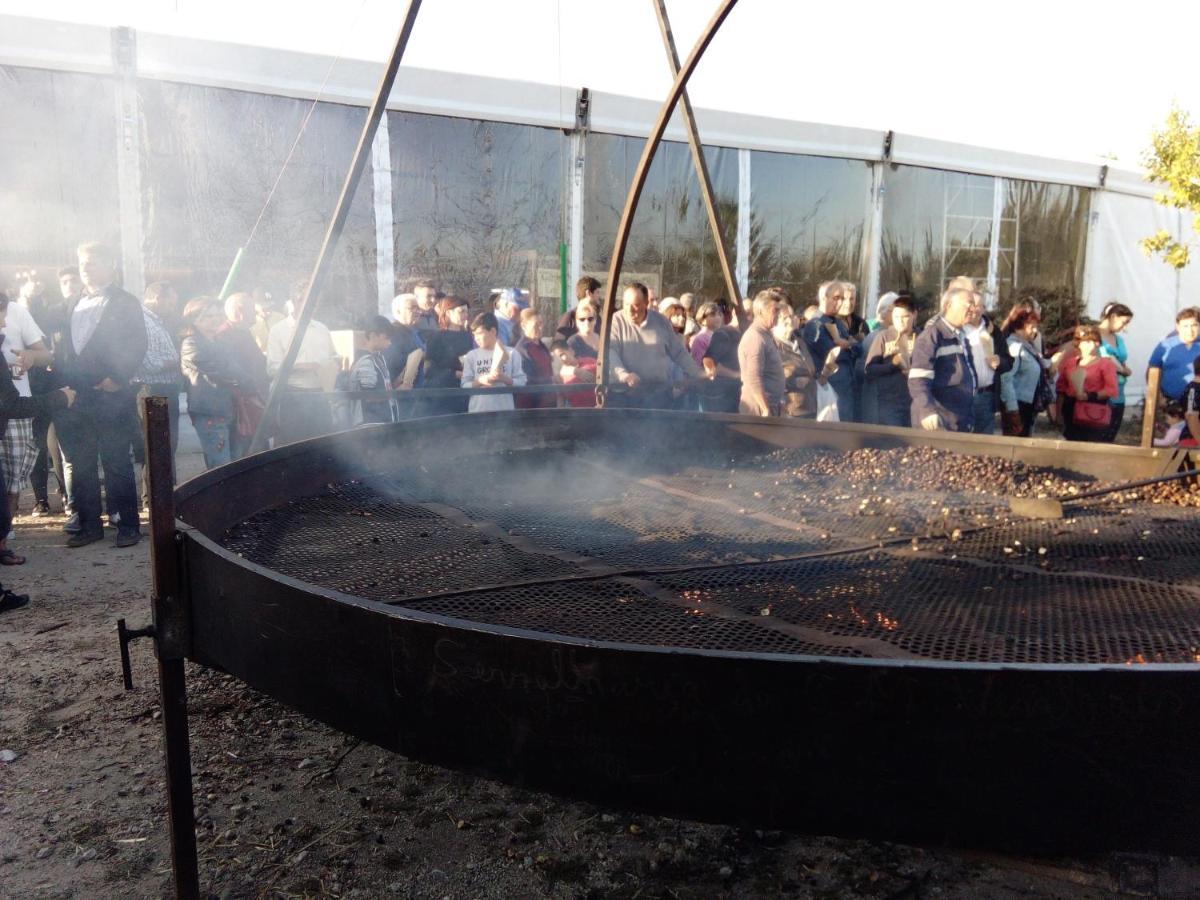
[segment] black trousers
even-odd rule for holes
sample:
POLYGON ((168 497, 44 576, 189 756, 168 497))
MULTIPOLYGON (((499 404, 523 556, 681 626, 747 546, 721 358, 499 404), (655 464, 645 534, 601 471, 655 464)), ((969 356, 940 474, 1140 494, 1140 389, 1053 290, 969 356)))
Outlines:
POLYGON ((890 396, 880 399, 876 391, 874 424, 907 428, 911 426, 911 406, 907 398, 897 398, 890 396))
POLYGON ((48 415, 38 415, 33 420, 33 435, 38 454, 30 478, 32 491, 37 502, 48 503, 49 470, 53 469, 58 487, 58 493, 66 497, 68 493, 67 481, 63 466, 62 454, 51 419, 48 415))
POLYGON ((1115 441, 1122 424, 1126 404, 1110 403, 1112 411, 1112 418, 1110 426, 1105 430, 1102 441, 1111 443, 1115 441))
POLYGON ((1037 415, 1037 411, 1033 403, 1027 403, 1022 401, 1018 401, 1018 409, 1020 416, 1022 426, 1022 430, 1019 436, 1026 437, 1030 437, 1032 434, 1033 425, 1037 415))
POLYGON ((90 390, 79 392, 75 406, 55 411, 54 421, 64 456, 72 470, 72 491, 81 526, 86 531, 96 533, 102 530, 102 513, 100 471, 102 466, 109 512, 120 514, 120 528, 138 530, 137 496, 131 452, 129 421, 134 414, 134 394, 130 391, 107 392, 90 390))

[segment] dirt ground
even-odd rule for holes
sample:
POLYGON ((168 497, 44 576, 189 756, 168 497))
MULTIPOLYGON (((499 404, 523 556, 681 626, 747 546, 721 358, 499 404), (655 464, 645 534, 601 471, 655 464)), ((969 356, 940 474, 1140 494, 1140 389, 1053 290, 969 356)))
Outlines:
MULTIPOLYGON (((1200 897, 1200 861, 1127 854, 1073 860, 1020 858, 738 828, 639 815, 529 792, 435 768, 358 742, 298 715, 225 676, 193 667, 188 672, 201 876, 204 893, 217 897, 619 897, 795 897, 950 898, 1151 896, 1200 897)), ((135 690, 123 691, 114 621, 125 616, 133 627, 148 623, 149 560, 147 543, 119 551, 109 541, 71 552, 62 547, 61 518, 19 520, 15 545, 30 557, 27 566, 0 571, 4 583, 34 596, 29 607, 0 617, 0 761, 0 814, 0 897, 160 897, 172 892, 166 824, 159 708, 151 646, 144 640, 133 645, 135 690)), ((197 470, 199 461, 192 454, 181 459, 183 473, 197 470)))

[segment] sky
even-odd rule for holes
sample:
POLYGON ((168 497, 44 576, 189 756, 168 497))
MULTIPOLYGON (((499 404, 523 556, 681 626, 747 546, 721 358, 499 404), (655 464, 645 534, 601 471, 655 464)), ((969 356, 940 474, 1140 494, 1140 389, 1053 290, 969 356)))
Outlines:
MULTIPOLYGON (((1200 29, 1200 1, 1163 0, 1153 5, 1116 0, 1108 4, 1022 0, 989 5, 935 0, 832 2, 793 0, 740 0, 691 80, 690 94, 695 106, 912 134, 1088 162, 1103 157, 1134 168, 1174 102, 1200 118, 1200 79, 1196 79, 1192 41, 1200 29)), ((405 59, 405 65, 573 86, 660 100, 671 85, 651 0, 424 0, 405 59)), ((142 30, 374 60, 388 56, 405 7, 403 0, 117 0, 0 0, 0 12, 105 25, 127 25, 142 30)), ((716 0, 666 0, 682 58, 716 7, 716 0)))

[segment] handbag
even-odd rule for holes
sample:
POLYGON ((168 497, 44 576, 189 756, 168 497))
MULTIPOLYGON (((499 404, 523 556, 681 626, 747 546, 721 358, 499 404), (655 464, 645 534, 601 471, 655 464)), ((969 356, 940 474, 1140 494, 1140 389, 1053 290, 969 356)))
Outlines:
POLYGON ((1019 411, 1011 411, 1005 410, 1001 412, 1002 432, 1005 436, 1023 436, 1024 430, 1024 424, 1019 411))
POLYGON ((836 391, 831 386, 818 384, 817 391, 817 421, 828 422, 835 422, 839 421, 836 391))
POLYGON ((254 435, 265 411, 265 406, 260 398, 256 395, 248 395, 236 390, 234 390, 234 401, 236 425, 236 433, 242 437, 250 437, 254 435))
POLYGON ((1107 403, 1084 401, 1076 401, 1072 413, 1072 421, 1077 426, 1093 429, 1100 429, 1110 426, 1112 419, 1112 407, 1107 403))
POLYGON ((1036 413, 1044 412, 1048 411, 1053 404, 1054 397, 1050 382, 1043 369, 1039 374, 1039 379, 1031 402, 1036 413))

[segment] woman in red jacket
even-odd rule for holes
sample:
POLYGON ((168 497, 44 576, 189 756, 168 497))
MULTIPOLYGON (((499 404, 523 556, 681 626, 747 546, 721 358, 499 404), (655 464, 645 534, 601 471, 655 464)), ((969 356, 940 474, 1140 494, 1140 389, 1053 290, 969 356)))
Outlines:
POLYGON ((1097 442, 1104 442, 1111 424, 1112 410, 1109 400, 1119 395, 1115 362, 1110 358, 1100 356, 1101 334, 1097 326, 1081 325, 1074 330, 1073 337, 1077 352, 1064 358, 1061 363, 1056 387, 1064 436, 1067 440, 1097 442))

